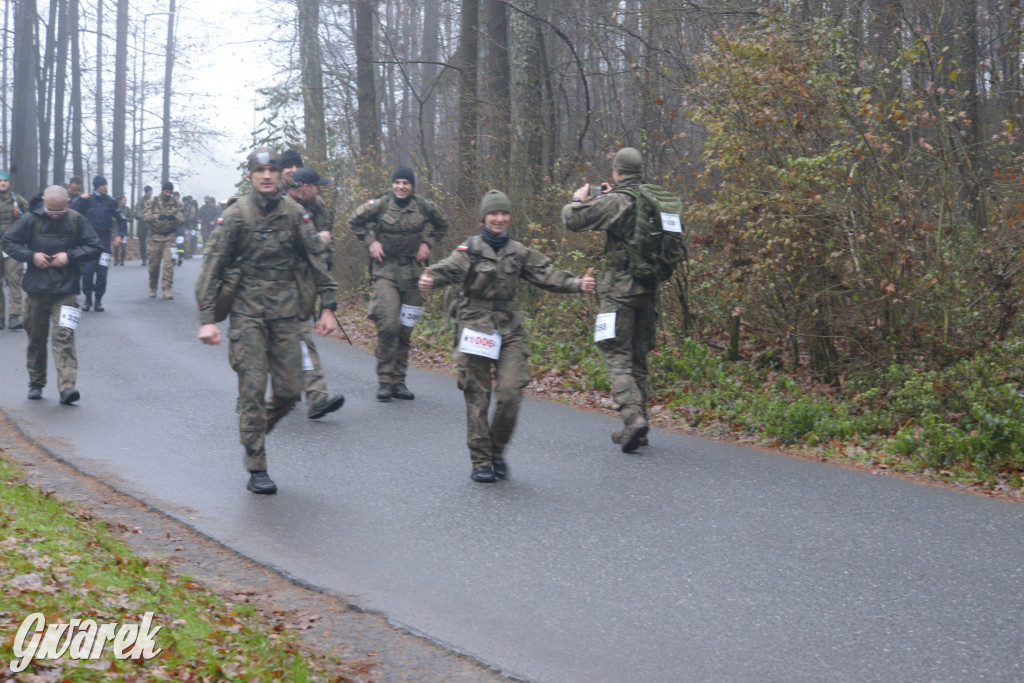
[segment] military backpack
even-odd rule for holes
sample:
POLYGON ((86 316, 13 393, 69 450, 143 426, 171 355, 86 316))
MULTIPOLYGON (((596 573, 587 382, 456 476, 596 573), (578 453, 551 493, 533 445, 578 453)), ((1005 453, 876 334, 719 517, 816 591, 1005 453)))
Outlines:
POLYGON ((682 202, 669 191, 661 186, 646 183, 636 186, 613 190, 632 197, 635 203, 636 222, 633 234, 624 247, 629 260, 625 268, 635 279, 652 284, 657 284, 671 278, 676 266, 686 259, 686 246, 681 218, 682 202))

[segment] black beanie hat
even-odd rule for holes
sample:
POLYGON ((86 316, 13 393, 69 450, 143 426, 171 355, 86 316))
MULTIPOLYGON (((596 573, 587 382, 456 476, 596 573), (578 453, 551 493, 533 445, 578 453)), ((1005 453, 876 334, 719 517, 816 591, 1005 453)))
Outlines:
POLYGON ((292 166, 298 166, 302 167, 304 165, 301 156, 297 150, 289 149, 283 152, 280 156, 280 164, 279 168, 283 169, 292 166))
POLYGON ((106 178, 101 175, 96 175, 93 179, 93 188, 96 189, 100 187, 108 184, 106 178))
POLYGON ((411 167, 405 166, 399 166, 394 171, 392 175, 392 182, 402 179, 407 180, 411 185, 415 186, 415 176, 414 171, 411 167))
POLYGON ((165 181, 162 185, 162 191, 173 191, 174 187, 173 183, 169 181, 165 181))

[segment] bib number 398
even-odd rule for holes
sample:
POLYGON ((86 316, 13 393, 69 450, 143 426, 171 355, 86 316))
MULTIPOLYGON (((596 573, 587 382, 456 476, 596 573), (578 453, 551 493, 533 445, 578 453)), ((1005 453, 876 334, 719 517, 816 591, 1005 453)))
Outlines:
POLYGON ((420 306, 413 306, 402 303, 400 311, 400 321, 403 326, 408 327, 414 327, 423 315, 424 307, 420 306))
POLYGON ((464 328, 460 339, 459 348, 459 352, 481 356, 492 359, 498 359, 500 353, 501 343, 501 335, 498 333, 489 334, 473 330, 468 328, 464 328))

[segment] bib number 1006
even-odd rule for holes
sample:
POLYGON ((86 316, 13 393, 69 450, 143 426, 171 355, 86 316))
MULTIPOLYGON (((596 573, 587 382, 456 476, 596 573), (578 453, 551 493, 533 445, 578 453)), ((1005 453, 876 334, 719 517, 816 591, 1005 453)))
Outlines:
POLYGON ((501 337, 499 333, 490 334, 477 331, 468 328, 464 328, 460 340, 459 347, 459 351, 464 353, 486 357, 492 359, 498 359, 500 353, 501 343, 501 337))

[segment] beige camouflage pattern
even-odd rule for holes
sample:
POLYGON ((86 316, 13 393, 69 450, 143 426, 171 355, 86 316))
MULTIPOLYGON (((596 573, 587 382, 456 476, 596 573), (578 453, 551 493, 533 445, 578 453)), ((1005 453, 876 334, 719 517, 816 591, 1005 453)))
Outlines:
POLYGON ((581 292, 582 279, 566 271, 552 268, 550 258, 511 239, 498 253, 480 238, 474 237, 460 245, 449 257, 430 267, 435 288, 456 283, 466 295, 457 307, 458 324, 454 356, 458 369, 458 388, 464 392, 467 418, 467 443, 473 467, 492 464, 494 458, 502 458, 515 427, 522 399, 522 390, 529 383, 531 376, 525 344, 524 317, 517 301, 520 279, 549 291, 565 293, 581 292), (457 341, 466 327, 481 332, 501 334, 501 349, 497 360, 460 352, 457 341), (496 408, 493 418, 488 421, 492 387, 492 367, 497 375, 494 389, 496 408))
POLYGON ((400 207, 388 194, 361 204, 349 217, 348 222, 351 229, 368 248, 373 241, 380 241, 386 255, 383 264, 371 259, 372 296, 368 309, 368 317, 375 322, 378 335, 376 353, 378 378, 380 382, 392 384, 404 382, 406 378, 412 328, 402 326, 400 322, 401 305, 422 306, 422 298, 416 284, 423 268, 415 259, 421 243, 426 243, 433 251, 449 229, 448 219, 436 205, 418 195, 412 195, 406 207, 400 207))
MULTIPOLYGON (((635 207, 632 198, 623 193, 608 193, 595 200, 569 203, 563 207, 562 216, 565 227, 574 232, 597 231, 606 233, 605 260, 597 288, 601 296, 600 313, 616 312, 616 337, 598 343, 621 418, 625 422, 638 413, 646 416, 648 367, 647 356, 654 347, 657 322, 657 288, 638 281, 617 262, 615 253, 631 238, 635 227, 635 207)), ((617 187, 621 189, 638 185, 643 181, 639 176, 630 176, 622 179, 617 187)))
POLYGON ((147 224, 151 235, 156 234, 161 235, 174 234, 178 226, 184 223, 186 219, 183 204, 172 196, 167 198, 161 193, 147 201, 141 217, 147 224))
POLYGON ((28 336, 27 367, 29 375, 29 384, 42 387, 47 384, 47 340, 50 339, 54 364, 57 374, 58 390, 62 392, 74 388, 77 380, 78 361, 76 351, 74 330, 59 325, 61 305, 78 308, 77 294, 27 294, 25 300, 24 327, 28 336))
POLYGON ((167 234, 157 234, 151 232, 147 240, 146 253, 148 264, 149 286, 151 291, 156 290, 158 281, 164 291, 169 291, 173 286, 176 243, 176 237, 175 233, 167 234))

